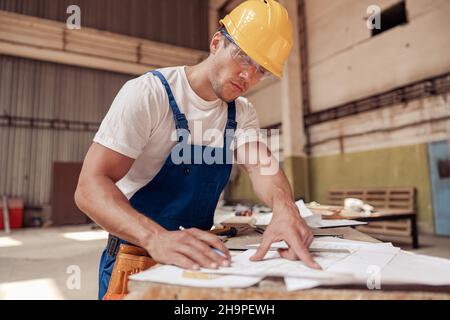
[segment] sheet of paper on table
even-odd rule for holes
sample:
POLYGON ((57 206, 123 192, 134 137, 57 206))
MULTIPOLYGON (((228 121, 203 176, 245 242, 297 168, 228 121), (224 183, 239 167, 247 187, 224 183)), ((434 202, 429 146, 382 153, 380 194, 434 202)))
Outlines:
MULTIPOLYGON (((211 269, 203 268, 200 270, 207 273, 220 274, 230 274, 252 276, 269 276, 282 277, 286 276, 299 277, 311 279, 334 279, 339 278, 344 279, 352 276, 351 274, 339 273, 334 273, 321 270, 317 270, 309 268, 301 261, 293 261, 281 258, 277 251, 269 251, 266 255, 265 259, 261 261, 249 261, 250 257, 254 255, 257 251, 250 249, 232 258, 231 266, 226 268, 222 267, 218 269, 211 269)), ((335 262, 345 258, 350 253, 336 253, 322 252, 314 255, 317 263, 323 268, 328 266, 335 262)))
MULTIPOLYGON (((361 222, 361 221, 341 219, 331 220, 323 220, 320 214, 313 214, 306 206, 303 200, 296 201, 296 204, 302 217, 309 226, 315 228, 324 228, 335 227, 352 226, 368 224, 365 222, 361 222)), ((259 214, 255 215, 256 221, 255 225, 268 225, 272 218, 272 213, 267 213, 263 214, 259 214)))
MULTIPOLYGON (((401 249, 395 247, 390 243, 370 243, 329 237, 325 237, 314 240, 310 247, 324 250, 325 255, 318 256, 314 253, 315 258, 324 271, 336 274, 351 274, 355 281, 367 278, 367 272, 371 266, 376 266, 381 269, 391 261, 401 249), (348 250, 348 254, 341 255, 341 259, 332 259, 332 257, 337 257, 337 255, 331 255, 332 250, 348 250), (326 254, 326 250, 330 250, 330 254, 326 254)), ((271 248, 288 248, 287 244, 284 241, 271 244, 271 248)), ((260 245, 258 244, 248 246, 257 248, 260 245)))
POLYGON ((450 260, 436 257, 422 255, 418 255, 406 251, 400 250, 390 262, 380 269, 378 275, 376 275, 372 272, 378 272, 375 268, 368 269, 368 271, 366 279, 356 279, 352 282, 344 281, 337 279, 334 281, 305 279, 297 277, 285 277, 284 279, 287 290, 290 291, 310 289, 318 286, 325 285, 356 284, 366 284, 370 274, 374 275, 380 279, 380 287, 382 290, 384 285, 416 285, 439 286, 450 286, 450 260))
MULTIPOLYGON (((297 290, 308 289, 323 285, 354 284, 366 284, 369 277, 374 272, 379 272, 381 286, 393 284, 440 285, 450 286, 450 260, 446 259, 410 253, 395 247, 390 243, 373 243, 328 237, 315 239, 312 246, 326 251, 313 254, 316 261, 324 270, 315 270, 308 267, 301 261, 292 261, 281 258, 277 251, 269 251, 263 261, 254 262, 249 260, 257 249, 251 249, 244 252, 232 255, 232 267, 216 269, 201 269, 201 271, 191 271, 168 265, 156 267, 131 276, 130 279, 138 281, 146 281, 176 285, 212 288, 245 288, 256 284, 267 276, 283 277, 286 285, 287 290, 297 290), (348 252, 327 252, 326 249, 346 249, 348 252)), ((288 247, 285 242, 272 243, 271 249, 284 248, 288 247)))
MULTIPOLYGON (((255 262, 250 261, 249 258, 255 253, 255 249, 251 249, 239 255, 233 259, 231 268, 224 268, 217 270, 204 269, 205 271, 214 273, 235 274, 275 276, 280 276, 284 277, 287 289, 292 290, 306 289, 325 284, 349 284, 365 282, 368 276, 368 270, 374 266, 382 270, 396 255, 401 249, 393 247, 391 243, 371 243, 328 237, 316 239, 311 246, 325 251, 313 254, 315 260, 321 266, 323 270, 319 271, 308 268, 302 261, 291 261, 281 258, 276 251, 269 251, 263 261, 255 262), (333 251, 328 252, 325 250, 335 250, 338 249, 346 249, 347 252, 343 252, 337 253, 333 251)), ((273 243, 270 249, 287 248, 287 244, 283 242, 273 243)), ((257 249, 258 244, 252 245, 257 249)))
POLYGON ((450 286, 450 259, 447 259, 436 257, 416 254, 401 250, 396 256, 381 272, 381 282, 387 284, 418 284, 434 286, 441 286, 443 285, 450 286))
MULTIPOLYGON (((362 250, 351 255, 326 269, 327 271, 338 272, 352 270, 355 279, 351 282, 343 281, 336 279, 333 281, 304 279, 297 277, 284 277, 285 283, 288 290, 298 290, 307 289, 322 285, 355 284, 366 284, 369 276, 378 273, 381 289, 383 285, 391 285, 408 284, 413 285, 446 286, 450 286, 450 259, 446 259, 435 257, 415 254, 410 252, 404 251, 394 247, 390 244, 385 243, 373 244, 371 246, 367 243, 362 250), (393 257, 390 257, 389 251, 389 245, 395 253, 393 257)), ((350 248, 353 250, 359 246, 358 241, 353 241, 342 239, 336 239, 336 245, 333 244, 331 239, 325 239, 325 242, 335 248, 339 248, 347 241, 350 248)), ((274 245, 282 247, 286 244, 278 243, 274 245)), ((314 242, 316 243, 322 239, 318 239, 314 242)))
POLYGON ((187 270, 175 266, 167 265, 161 265, 133 275, 132 274, 129 278, 136 281, 145 281, 168 284, 185 286, 211 288, 244 288, 252 286, 261 281, 264 277, 252 276, 230 275, 212 274, 208 274, 197 271, 187 270))
MULTIPOLYGON (((360 249, 366 249, 370 251, 375 251, 379 250, 386 251, 385 247, 386 248, 394 248, 396 253, 398 249, 393 247, 392 243, 383 242, 377 243, 371 243, 367 242, 344 239, 333 237, 322 237, 320 238, 315 238, 310 247, 310 248, 315 249, 321 249, 325 251, 328 249, 331 251, 336 250, 345 250, 352 253, 360 249)), ((271 243, 270 249, 273 250, 280 249, 284 249, 288 248, 287 242, 283 241, 271 243)), ((257 249, 260 245, 259 243, 246 245, 250 249, 257 249)))

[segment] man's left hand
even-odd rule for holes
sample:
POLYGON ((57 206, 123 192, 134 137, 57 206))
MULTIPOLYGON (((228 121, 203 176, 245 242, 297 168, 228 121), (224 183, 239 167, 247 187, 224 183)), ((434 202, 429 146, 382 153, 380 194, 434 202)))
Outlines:
POLYGON ((279 249, 278 251, 281 257, 291 260, 301 260, 308 266, 315 269, 321 269, 320 265, 316 263, 308 249, 312 242, 314 237, 311 231, 299 214, 298 210, 295 204, 294 203, 277 208, 273 207, 273 218, 263 235, 262 242, 254 256, 250 257, 252 261, 259 261, 264 258, 272 243, 284 240, 288 245, 288 249, 279 249))

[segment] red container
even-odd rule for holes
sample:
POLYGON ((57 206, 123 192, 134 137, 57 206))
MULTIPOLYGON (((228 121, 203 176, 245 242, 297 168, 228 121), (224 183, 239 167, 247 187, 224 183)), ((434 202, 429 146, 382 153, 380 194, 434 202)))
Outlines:
MULTIPOLYGON (((23 200, 19 199, 10 198, 9 200, 8 198, 9 221, 10 227, 11 229, 15 229, 22 228, 23 222, 23 200)), ((0 230, 4 230, 3 211, 3 204, 1 196, 0 198, 0 230)))

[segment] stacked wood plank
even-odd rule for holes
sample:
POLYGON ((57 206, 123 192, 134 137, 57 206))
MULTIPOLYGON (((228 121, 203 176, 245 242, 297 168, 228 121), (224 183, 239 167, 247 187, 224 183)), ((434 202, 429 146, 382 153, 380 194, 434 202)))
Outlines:
POLYGON ((139 43, 134 39, 129 37, 117 35, 112 33, 83 28, 80 30, 65 30, 65 50, 78 53, 125 61, 135 63, 139 63, 138 59, 137 50, 139 43))
POLYGON ((36 47, 48 48, 52 49, 61 50, 63 49, 63 28, 61 27, 61 23, 50 21, 46 21, 46 23, 42 23, 41 19, 33 17, 29 17, 17 14, 0 11, 0 40, 14 43, 25 44, 29 44, 36 47))
POLYGON ((140 50, 140 63, 144 64, 159 65, 190 65, 195 64, 207 57, 207 53, 195 50, 178 47, 176 49, 171 45, 150 41, 146 41, 142 43, 140 50))
POLYGON ((206 52, 117 34, 83 27, 79 30, 69 30, 64 23, 2 11, 0 11, 0 54, 4 54, 59 63, 68 64, 132 74, 140 74, 154 68, 181 65, 190 65, 198 63, 207 56, 206 52))

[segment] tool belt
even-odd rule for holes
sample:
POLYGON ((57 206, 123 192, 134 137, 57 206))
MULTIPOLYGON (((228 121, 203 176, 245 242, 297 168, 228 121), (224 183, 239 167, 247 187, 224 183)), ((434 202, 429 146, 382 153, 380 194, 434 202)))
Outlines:
POLYGON ((158 263, 148 255, 147 251, 140 247, 128 244, 121 244, 119 238, 109 235, 107 249, 108 254, 116 258, 109 284, 108 289, 102 300, 118 300, 123 299, 126 294, 128 294, 128 277, 133 274, 144 271, 158 263))
MULTIPOLYGON (((108 288, 103 300, 119 300, 124 298, 128 293, 128 277, 133 274, 146 270, 158 263, 150 257, 146 250, 140 247, 129 244, 121 244, 119 238, 110 234, 108 238, 108 242, 106 250, 109 255, 116 258, 108 288)), ((237 232, 235 228, 231 228, 227 227, 208 231, 218 236, 224 236, 231 237, 235 236, 237 232)))

